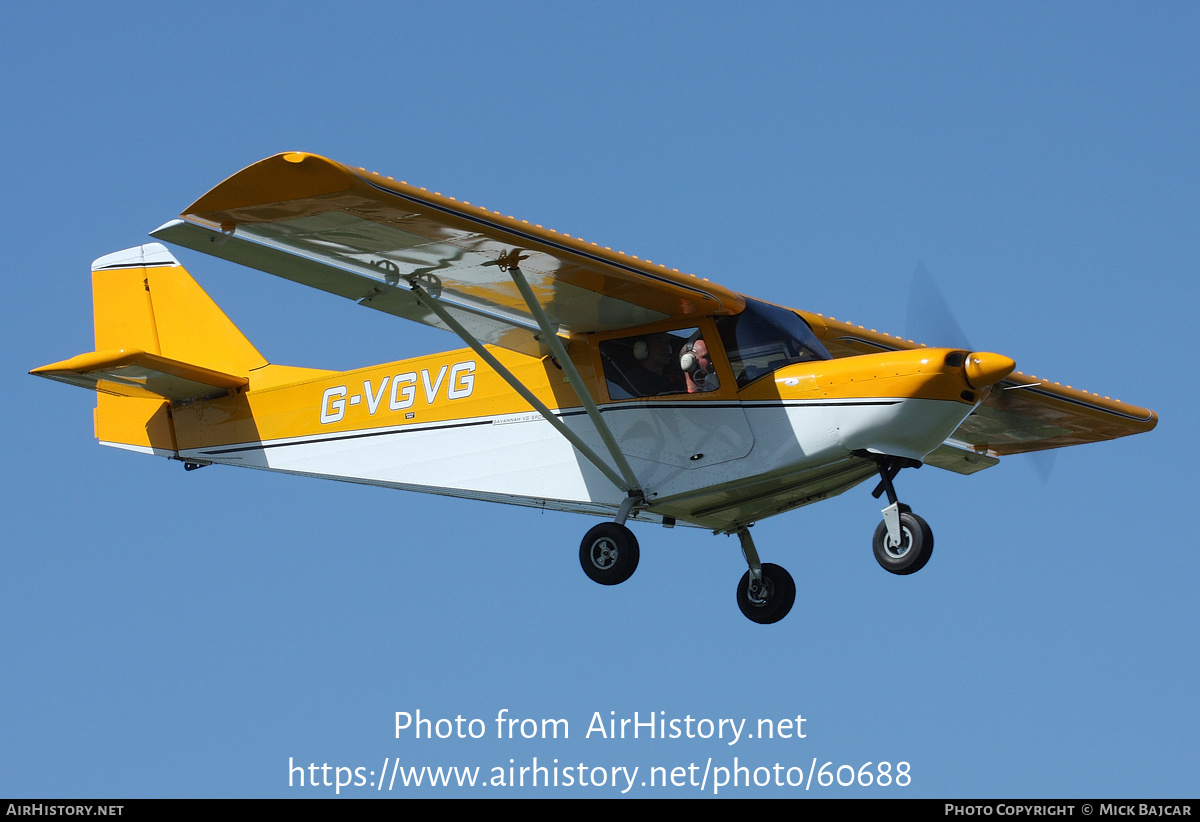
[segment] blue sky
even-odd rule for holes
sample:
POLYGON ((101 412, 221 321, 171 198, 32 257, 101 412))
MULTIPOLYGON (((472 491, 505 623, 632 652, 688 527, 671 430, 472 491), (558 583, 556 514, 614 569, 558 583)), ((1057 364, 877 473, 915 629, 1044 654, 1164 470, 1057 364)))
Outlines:
MULTIPOLYGON (((4 549, 0 552, 0 794, 36 796, 326 796, 334 789, 289 786, 288 762, 380 770, 383 763, 491 768, 538 764, 596 768, 709 767, 706 788, 634 786, 636 796, 711 796, 717 767, 801 767, 909 762, 908 787, 726 787, 721 796, 1195 796, 1199 738, 1195 524, 1196 276, 1200 261, 1199 12, 1186 3, 824 4, 343 4, 207 4, 201 8, 126 3, 122 12, 53 2, 12 12, 0 60, 0 146, 5 150, 3 352, 4 549), (578 541, 594 519, 217 467, 187 474, 180 464, 99 447, 92 438, 90 394, 27 376, 27 369, 91 350, 90 260, 134 244, 229 174, 279 150, 318 152, 691 272, 752 295, 904 334, 910 281, 923 262, 976 347, 1012 355, 1021 370, 1156 409, 1162 421, 1151 434, 1059 452, 1048 481, 1021 456, 970 478, 927 469, 901 474, 900 495, 933 525, 938 550, 919 575, 892 578, 876 565, 869 546, 880 508, 867 487, 755 526, 758 551, 797 579, 797 605, 782 624, 756 627, 738 613, 733 592, 744 569, 735 538, 637 525, 643 560, 632 580, 609 590, 589 582, 577 566, 578 541), (805 739, 603 739, 585 734, 593 715, 631 717, 804 720, 805 739), (394 713, 420 710, 423 717, 486 720, 485 739, 396 739, 394 713), (495 739, 499 714, 568 720, 569 740, 495 739)), ((342 369, 457 347, 456 339, 269 276, 179 251, 194 276, 272 362, 342 369)), ((616 796, 614 787, 394 789, 381 795, 616 796)))

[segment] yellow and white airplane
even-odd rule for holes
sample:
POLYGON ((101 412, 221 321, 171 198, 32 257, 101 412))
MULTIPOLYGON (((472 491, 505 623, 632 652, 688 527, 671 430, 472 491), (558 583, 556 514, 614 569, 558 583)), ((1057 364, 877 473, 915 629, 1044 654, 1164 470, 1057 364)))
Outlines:
POLYGON ((898 499, 893 482, 900 469, 926 464, 967 475, 996 464, 999 456, 1108 439, 1151 430, 1158 421, 1154 412, 1015 372, 1015 362, 1001 354, 927 347, 833 319, 760 301, 693 276, 537 225, 311 154, 284 153, 256 163, 218 185, 152 236, 349 298, 363 306, 454 332, 468 348, 339 373, 269 364, 160 243, 103 256, 92 265, 96 350, 30 372, 98 391, 94 430, 101 443, 183 461, 186 468, 225 464, 602 516, 581 542, 580 561, 589 578, 607 586, 627 580, 639 562, 639 546, 626 521, 684 524, 738 536, 748 568, 737 589, 738 606, 755 623, 776 623, 793 607, 796 586, 786 570, 760 560, 748 530, 756 521, 834 496, 874 477, 888 502, 874 536, 874 556, 892 574, 911 574, 926 565, 934 544, 929 526, 898 499))

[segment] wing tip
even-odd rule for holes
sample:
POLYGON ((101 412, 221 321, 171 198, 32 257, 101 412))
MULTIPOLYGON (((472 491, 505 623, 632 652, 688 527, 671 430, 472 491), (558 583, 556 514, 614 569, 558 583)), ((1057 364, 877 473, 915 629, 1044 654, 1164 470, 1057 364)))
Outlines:
POLYGON ((232 175, 202 196, 184 211, 184 217, 199 216, 217 224, 236 223, 234 213, 240 209, 341 192, 354 188, 357 172, 318 154, 288 150, 257 162, 232 175))

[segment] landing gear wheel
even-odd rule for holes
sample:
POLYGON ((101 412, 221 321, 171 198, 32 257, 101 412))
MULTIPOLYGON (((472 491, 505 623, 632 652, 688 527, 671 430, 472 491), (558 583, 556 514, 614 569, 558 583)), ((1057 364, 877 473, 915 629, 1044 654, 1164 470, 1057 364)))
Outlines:
POLYGON ((604 585, 616 585, 628 579, 637 568, 640 556, 639 546, 635 536, 626 526, 606 521, 587 531, 580 548, 580 561, 584 571, 591 580, 604 585))
POLYGON ((915 573, 925 566, 933 551, 933 534, 928 524, 920 517, 914 514, 906 512, 900 514, 901 543, 898 547, 889 544, 887 525, 881 521, 875 532, 873 543, 875 557, 882 567, 893 574, 904 575, 915 573))
POLYGON ((794 603, 796 594, 795 584, 789 573, 781 566, 765 562, 761 566, 762 582, 754 586, 756 590, 751 590, 752 580, 749 570, 742 578, 737 589, 737 599, 739 607, 744 615, 752 621, 761 624, 771 624, 782 620, 790 611, 794 603))

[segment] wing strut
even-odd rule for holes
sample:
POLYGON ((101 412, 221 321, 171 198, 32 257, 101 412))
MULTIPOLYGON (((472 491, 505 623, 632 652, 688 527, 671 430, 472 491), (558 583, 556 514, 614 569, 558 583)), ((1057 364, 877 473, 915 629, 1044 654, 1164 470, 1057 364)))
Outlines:
POLYGON ((508 270, 517 287, 541 329, 544 341, 551 350, 557 362, 562 368, 627 484, 626 491, 640 491, 640 483, 611 432, 572 361, 568 355, 542 306, 537 300, 519 266, 511 265, 508 270))
POLYGON ((521 396, 536 410, 567 440, 617 487, 626 492, 641 495, 636 482, 630 483, 617 473, 571 430, 514 375, 505 367, 433 297, 417 283, 410 281, 412 292, 422 305, 435 314, 521 396))

